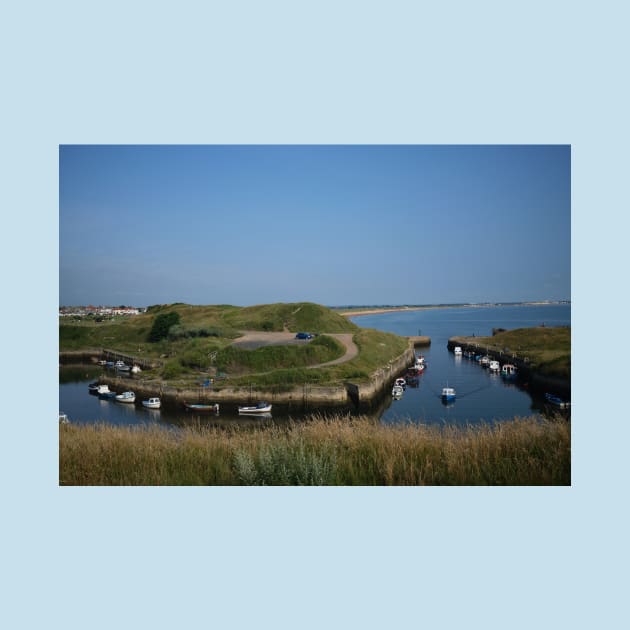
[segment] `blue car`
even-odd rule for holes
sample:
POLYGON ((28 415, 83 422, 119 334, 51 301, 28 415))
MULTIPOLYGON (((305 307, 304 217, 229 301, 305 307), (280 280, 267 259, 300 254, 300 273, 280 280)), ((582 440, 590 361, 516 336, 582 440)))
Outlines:
POLYGON ((310 339, 314 336, 312 334, 304 332, 298 332, 295 338, 298 339, 310 339))

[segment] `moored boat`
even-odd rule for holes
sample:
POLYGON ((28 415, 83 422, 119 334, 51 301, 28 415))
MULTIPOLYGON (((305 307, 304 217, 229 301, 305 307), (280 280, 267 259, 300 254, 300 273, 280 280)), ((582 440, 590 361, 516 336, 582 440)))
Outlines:
POLYGON ((517 369, 514 365, 510 364, 504 364, 501 369, 501 377, 508 379, 515 378, 517 373, 517 369))
POLYGON ((135 393, 132 391, 127 391, 115 396, 116 401, 124 403, 135 403, 135 393))
POLYGON ((454 354, 457 355, 462 355, 462 348, 458 346, 457 345, 454 349, 454 354))
POLYGON ((406 387, 407 383, 405 379, 405 378, 400 377, 396 379, 394 385, 396 385, 402 387, 403 389, 406 387))
POLYGON ((441 397, 443 402, 451 402, 455 400, 456 398, 456 392, 454 388, 450 387, 447 386, 442 389, 441 397))
POLYGON ((99 383, 97 382, 93 382, 88 385, 88 389, 90 393, 97 393, 99 387, 99 383))
POLYGON ((403 395, 404 391, 403 387, 399 385, 394 385, 392 389, 392 396, 395 397, 400 397, 403 395))
POLYGON ((95 391, 99 396, 104 395, 111 393, 107 384, 97 384, 97 387, 93 390, 90 391, 95 391))
POLYGON ((570 407, 570 402, 566 401, 555 395, 550 393, 545 393, 545 398, 547 402, 562 409, 570 407))
POLYGON ((219 413, 219 403, 211 404, 195 403, 191 403, 183 402, 184 406, 186 410, 190 411, 201 412, 208 412, 219 413))
POLYGON ((264 401, 260 401, 254 406, 239 406, 238 409, 239 414, 261 414, 268 413, 272 410, 272 405, 264 401))
POLYGON ((143 400, 142 403, 143 406, 150 409, 158 409, 161 407, 161 403, 160 398, 156 397, 152 397, 147 400, 143 400))
POLYGON ((60 411, 59 414, 59 423, 62 424, 68 424, 69 422, 68 415, 63 412, 60 411))
POLYGON ((479 359, 479 363, 480 363, 482 367, 488 367, 490 362, 490 358, 488 355, 484 355, 479 359))
POLYGON ((491 360, 488 365, 488 369, 492 372, 499 372, 500 368, 500 364, 499 362, 495 360, 491 360))

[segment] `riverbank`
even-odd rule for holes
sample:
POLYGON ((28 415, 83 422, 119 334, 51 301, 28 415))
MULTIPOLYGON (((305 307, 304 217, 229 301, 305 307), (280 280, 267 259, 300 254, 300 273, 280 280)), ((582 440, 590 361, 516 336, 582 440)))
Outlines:
POLYGON ((375 424, 366 417, 340 417, 329 420, 313 417, 306 422, 285 427, 261 427, 253 430, 205 428, 182 429, 175 432, 156 427, 128 427, 59 425, 59 485, 410 485, 571 485, 570 423, 560 418, 550 421, 529 418, 478 427, 407 425, 392 426, 375 424))

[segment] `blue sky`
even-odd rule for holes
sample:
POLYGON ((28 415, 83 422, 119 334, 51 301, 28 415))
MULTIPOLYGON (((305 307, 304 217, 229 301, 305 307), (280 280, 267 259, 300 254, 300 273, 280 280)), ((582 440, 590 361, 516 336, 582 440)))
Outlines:
POLYGON ((312 301, 328 305, 369 304, 413 304, 570 299, 570 146, 463 146, 371 145, 89 146, 60 146, 60 296, 60 305, 101 304, 142 306, 173 302, 246 305, 276 302, 312 301))

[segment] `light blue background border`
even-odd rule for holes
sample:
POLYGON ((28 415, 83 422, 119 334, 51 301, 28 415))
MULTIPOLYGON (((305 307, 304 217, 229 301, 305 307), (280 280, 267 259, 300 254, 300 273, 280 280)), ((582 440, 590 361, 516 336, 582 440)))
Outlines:
POLYGON ((617 627, 627 615, 620 604, 627 557, 626 472, 628 433, 625 408, 597 395, 622 375, 617 333, 625 322, 625 289, 611 267, 627 249, 621 210, 627 166, 626 32, 621 2, 576 6, 572 3, 448 2, 437 7, 419 2, 122 3, 36 2, 7 9, 2 51, 7 67, 3 104, 4 269, 10 299, 5 304, 5 429, 2 452, 4 535, 2 626, 13 628, 157 628, 190 627, 337 628, 360 627, 500 628, 617 627), (574 336, 573 486, 569 488, 343 488, 325 489, 57 488, 57 453, 58 145, 70 143, 559 143, 572 145, 573 332, 574 336))

